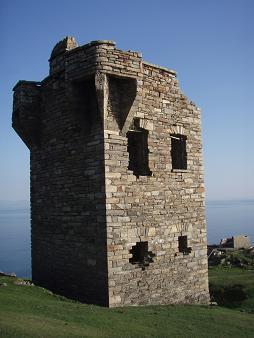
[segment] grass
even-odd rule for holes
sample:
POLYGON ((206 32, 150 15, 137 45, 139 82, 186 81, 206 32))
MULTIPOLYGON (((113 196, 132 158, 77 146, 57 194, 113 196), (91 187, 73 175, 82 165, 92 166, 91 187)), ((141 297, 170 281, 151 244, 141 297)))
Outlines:
POLYGON ((227 307, 229 307, 254 313, 254 269, 246 269, 232 267, 217 266, 209 269, 209 280, 210 286, 218 288, 216 289, 223 288, 231 288, 235 286, 241 286, 242 291, 246 294, 246 298, 241 301, 237 302, 230 302, 230 304, 226 303, 227 307))
MULTIPOLYGON (((118 338, 137 337, 175 337, 179 338, 186 337, 190 338, 209 337, 253 337, 254 325, 254 314, 247 313, 221 307, 199 306, 195 305, 191 306, 178 305, 116 308, 110 309, 78 303, 53 294, 42 288, 31 286, 14 285, 15 278, 1 277, 0 282, 8 285, 0 288, 0 338, 39 338, 90 337, 118 338)), ((211 279, 215 283, 223 282, 223 272, 217 269, 211 270, 211 279)), ((252 291, 249 274, 243 276, 247 278, 246 283, 252 291)), ((242 273, 242 270, 231 274, 238 282, 237 274, 242 273)))

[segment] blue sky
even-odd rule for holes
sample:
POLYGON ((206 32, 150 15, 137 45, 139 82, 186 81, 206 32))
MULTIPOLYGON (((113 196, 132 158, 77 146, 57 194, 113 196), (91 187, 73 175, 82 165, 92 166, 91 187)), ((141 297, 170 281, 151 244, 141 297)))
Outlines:
POLYGON ((144 0, 71 1, 59 0, 30 1, 26 0, 0 0, 0 28, 2 35, 0 59, 0 159, 0 200, 12 200, 29 199, 29 151, 11 128, 12 96, 12 88, 18 80, 42 80, 48 73, 48 59, 52 49, 57 42, 67 35, 74 36, 80 45, 99 39, 110 39, 116 41, 118 48, 125 50, 134 50, 142 52, 143 58, 147 61, 176 70, 184 93, 202 109, 203 140, 205 165, 205 178, 207 199, 229 199, 254 198, 254 158, 253 154, 254 138, 254 113, 253 109, 254 87, 254 0, 158 0, 154 1, 144 0))

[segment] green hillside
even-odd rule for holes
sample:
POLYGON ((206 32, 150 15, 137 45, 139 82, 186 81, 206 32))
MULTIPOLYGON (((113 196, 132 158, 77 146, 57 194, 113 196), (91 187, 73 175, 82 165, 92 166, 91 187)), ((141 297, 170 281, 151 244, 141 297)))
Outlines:
POLYGON ((196 337, 253 337, 254 328, 253 299, 254 271, 243 271, 239 269, 230 269, 214 268, 209 275, 213 285, 223 285, 226 278, 246 285, 242 287, 247 289, 247 299, 237 304, 234 309, 216 306, 185 306, 181 305, 134 307, 110 309, 78 303, 53 294, 42 288, 26 285, 16 285, 18 279, 7 277, 0 277, 0 338, 18 338, 57 337, 107 337, 111 338, 140 337, 178 337, 196 337))

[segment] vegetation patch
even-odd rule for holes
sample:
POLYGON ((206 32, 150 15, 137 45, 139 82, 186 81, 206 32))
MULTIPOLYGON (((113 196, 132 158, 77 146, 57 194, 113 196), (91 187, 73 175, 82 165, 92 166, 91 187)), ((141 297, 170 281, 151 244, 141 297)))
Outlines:
POLYGON ((212 301, 214 301, 218 303, 218 305, 230 307, 239 307, 245 299, 249 298, 248 297, 243 285, 239 284, 223 286, 224 285, 217 285, 211 284, 209 290, 210 288, 210 294, 212 301))
MULTIPOLYGON (((46 289, 31 285, 31 283, 23 283, 15 278, 5 277, 0 277, 1 286, 0 291, 0 337, 9 338, 63 338, 68 337, 81 338, 90 337, 111 338, 164 337, 190 338, 225 337, 253 337, 254 323, 254 315, 250 313, 219 307, 191 305, 187 306, 181 305, 130 307, 108 309, 92 305, 82 304, 53 294, 46 289)), ((211 279, 219 281, 222 275, 221 270, 213 270, 211 279)), ((236 278, 233 273, 232 278, 236 278)))
POLYGON ((253 313, 254 313, 254 269, 245 269, 233 267, 223 266, 216 266, 218 267, 209 268, 209 285, 211 300, 217 302, 219 305, 253 313))
POLYGON ((253 248, 247 249, 231 250, 227 250, 222 248, 218 248, 218 251, 215 251, 211 256, 209 260, 209 265, 211 266, 215 266, 219 265, 231 267, 238 267, 248 269, 254 269, 254 252, 253 248))

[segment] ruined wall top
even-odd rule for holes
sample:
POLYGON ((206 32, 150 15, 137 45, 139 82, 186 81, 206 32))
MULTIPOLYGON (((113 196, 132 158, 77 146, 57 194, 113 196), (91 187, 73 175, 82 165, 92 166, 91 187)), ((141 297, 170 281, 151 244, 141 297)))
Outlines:
POLYGON ((114 53, 119 53, 121 56, 121 62, 125 62, 128 57, 136 58, 145 65, 152 67, 158 68, 175 76, 176 76, 176 72, 172 70, 153 64, 143 61, 141 53, 133 51, 123 51, 116 48, 116 43, 111 40, 95 40, 79 47, 74 37, 67 36, 62 40, 56 44, 52 51, 49 61, 50 65, 50 75, 54 74, 65 69, 68 65, 70 60, 73 61, 73 55, 76 55, 76 60, 74 61, 79 61, 89 63, 95 63, 97 67, 99 63, 106 61, 101 58, 106 51, 110 51, 114 53))
MULTIPOLYGON (((135 111, 142 100, 143 90, 143 81, 145 76, 151 76, 155 81, 162 76, 164 83, 175 83, 177 86, 176 72, 172 70, 149 63, 144 61, 141 53, 134 51, 124 51, 116 48, 115 42, 110 40, 98 40, 92 41, 79 47, 74 37, 66 37, 54 46, 49 61, 50 70, 48 76, 40 82, 30 81, 19 81, 14 88, 13 119, 13 127, 28 146, 34 145, 38 145, 38 130, 40 129, 41 113, 43 109, 43 101, 50 92, 59 89, 64 89, 69 103, 75 98, 75 84, 83 82, 89 79, 93 79, 96 91, 96 95, 101 118, 105 123, 104 127, 108 127, 106 104, 109 94, 109 87, 113 88, 115 82, 118 81, 119 97, 124 95, 126 99, 120 98, 123 105, 119 111, 126 117, 126 124, 123 118, 117 120, 118 126, 123 134, 127 132, 135 111)), ((159 86, 156 90, 167 91, 168 87, 159 86)))
POLYGON ((51 54, 50 59, 49 61, 53 60, 53 59, 61 54, 65 53, 65 52, 74 48, 78 47, 78 45, 74 37, 71 37, 67 36, 62 40, 57 43, 53 49, 51 54))

